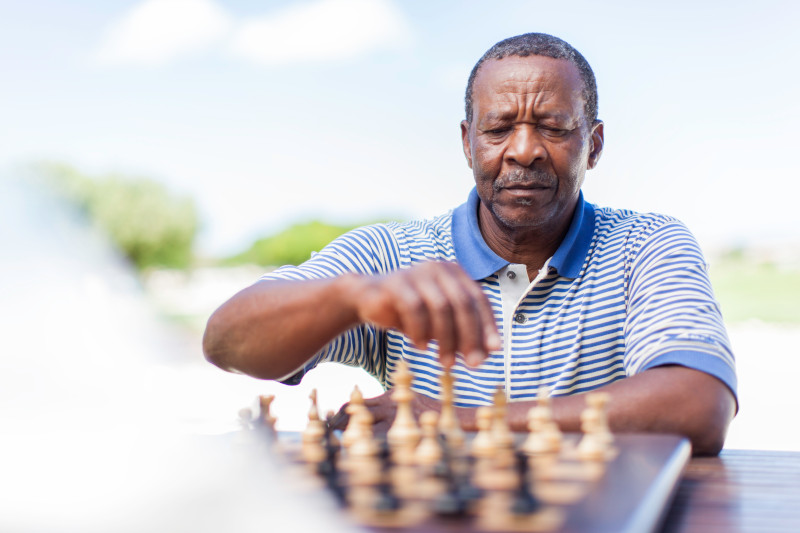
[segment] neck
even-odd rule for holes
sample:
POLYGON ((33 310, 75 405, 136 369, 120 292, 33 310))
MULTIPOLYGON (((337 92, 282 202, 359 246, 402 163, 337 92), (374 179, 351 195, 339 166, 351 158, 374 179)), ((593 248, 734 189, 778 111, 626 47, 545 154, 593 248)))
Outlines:
POLYGON ((488 246, 499 256, 512 263, 526 265, 529 277, 533 279, 544 264, 557 250, 568 230, 574 213, 574 207, 572 212, 559 227, 509 227, 496 218, 481 202, 478 209, 478 223, 483 237, 488 246))

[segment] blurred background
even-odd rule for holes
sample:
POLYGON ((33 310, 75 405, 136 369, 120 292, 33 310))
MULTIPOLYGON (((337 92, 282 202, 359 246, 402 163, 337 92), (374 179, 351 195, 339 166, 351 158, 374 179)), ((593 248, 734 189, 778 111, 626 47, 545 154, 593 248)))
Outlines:
POLYGON ((222 372, 204 362, 199 344, 206 319, 220 303, 276 265, 299 262, 346 229, 379 220, 404 220, 441 214, 465 201, 473 180, 461 153, 459 129, 466 79, 475 61, 498 39, 530 31, 553 33, 579 48, 595 70, 607 142, 601 163, 587 175, 584 193, 591 203, 671 214, 688 223, 703 247, 737 358, 741 409, 729 432, 727 447, 800 450, 800 431, 792 421, 800 405, 793 381, 800 370, 800 182, 792 155, 799 120, 797 2, 609 2, 329 0, 282 1, 208 0, 0 1, 0 318, 4 340, 0 366, 0 412, 2 445, 0 494, 10 505, 0 515, 0 524, 16 530, 92 530, 82 502, 112 487, 141 495, 160 472, 139 468, 178 446, 184 436, 222 434, 236 428, 238 409, 251 405, 256 395, 274 393, 279 428, 304 428, 310 389, 318 386, 322 409, 337 409, 357 382, 368 396, 381 392, 377 383, 361 371, 330 364, 314 371, 295 389, 222 372), (50 524, 35 512, 41 501, 59 502, 50 524))

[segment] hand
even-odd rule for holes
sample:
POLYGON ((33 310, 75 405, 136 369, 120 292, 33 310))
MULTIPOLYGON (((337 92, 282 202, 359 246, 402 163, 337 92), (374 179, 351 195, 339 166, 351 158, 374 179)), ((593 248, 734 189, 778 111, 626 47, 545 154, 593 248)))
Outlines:
POLYGON ((477 366, 487 357, 490 351, 500 349, 501 342, 490 303, 476 282, 469 278, 458 264, 446 262, 428 262, 382 276, 360 278, 364 283, 356 299, 356 310, 359 320, 372 323, 382 327, 397 329, 406 335, 418 348, 423 349, 432 340, 438 341, 440 363, 446 367, 451 367, 455 361, 456 352, 463 354, 468 365, 477 366))
MULTIPOLYGON (((364 404, 373 416, 373 430, 377 433, 386 433, 393 423, 396 413, 397 405, 390 397, 395 390, 391 389, 376 397, 365 399, 364 404)), ((418 420, 420 415, 426 411, 432 411, 441 412, 441 403, 429 397, 415 393, 411 406, 414 417, 418 420)), ((349 403, 345 403, 329 422, 333 429, 344 430, 349 422, 349 416, 346 412, 349 403)))

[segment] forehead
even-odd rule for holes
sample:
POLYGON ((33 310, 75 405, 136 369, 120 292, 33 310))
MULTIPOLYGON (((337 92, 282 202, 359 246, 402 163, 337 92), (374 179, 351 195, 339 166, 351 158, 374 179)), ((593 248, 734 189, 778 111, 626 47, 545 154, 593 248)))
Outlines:
POLYGON ((473 107, 480 112, 500 111, 500 108, 519 105, 520 101, 532 101, 539 105, 555 106, 561 108, 566 112, 581 112, 584 106, 583 81, 576 66, 567 60, 534 55, 525 57, 511 56, 501 59, 488 60, 481 66, 476 76, 473 87, 473 107))

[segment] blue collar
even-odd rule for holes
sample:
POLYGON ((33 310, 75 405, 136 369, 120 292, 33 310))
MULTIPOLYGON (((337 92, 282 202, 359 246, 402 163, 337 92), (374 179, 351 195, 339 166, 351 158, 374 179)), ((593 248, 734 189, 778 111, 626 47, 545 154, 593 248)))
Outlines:
MULTIPOLYGON (((457 261, 463 267, 473 280, 484 279, 511 263, 491 250, 483 238, 478 223, 478 208, 479 200, 476 189, 473 188, 466 202, 454 210, 452 218, 452 237, 457 261)), ((550 268, 554 268, 561 276, 574 279, 579 275, 587 255, 594 231, 594 205, 585 202, 581 191, 572 221, 567 233, 549 263, 550 268)))

